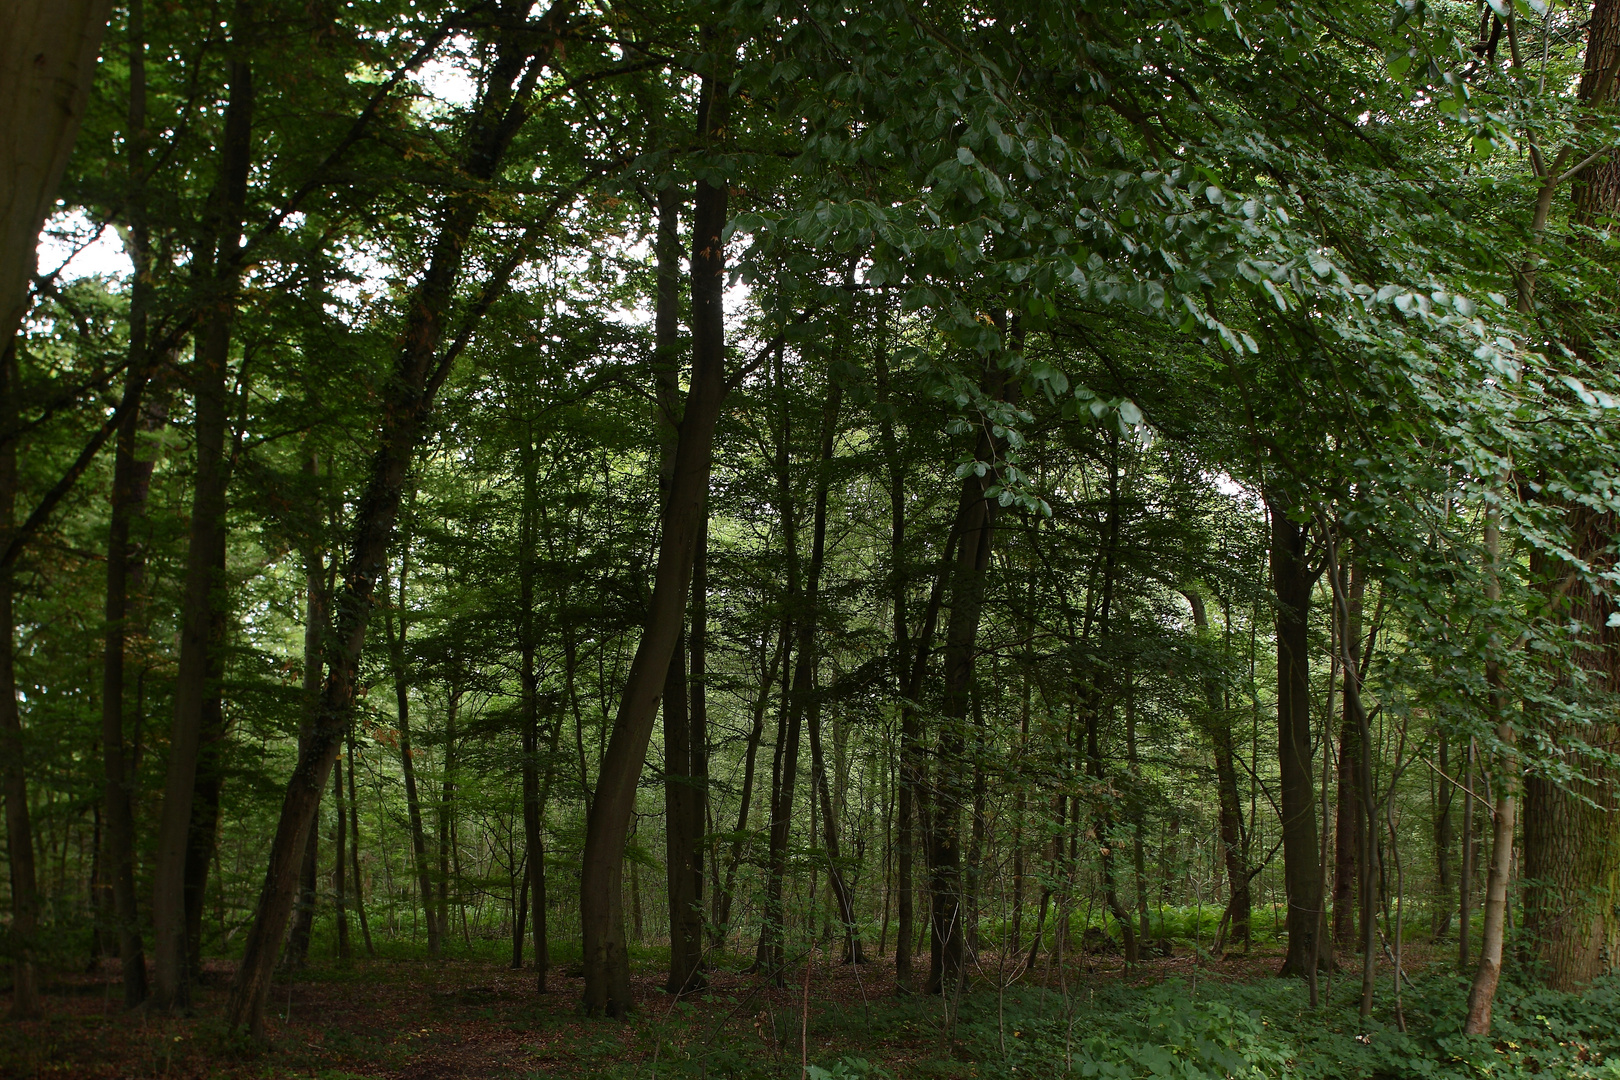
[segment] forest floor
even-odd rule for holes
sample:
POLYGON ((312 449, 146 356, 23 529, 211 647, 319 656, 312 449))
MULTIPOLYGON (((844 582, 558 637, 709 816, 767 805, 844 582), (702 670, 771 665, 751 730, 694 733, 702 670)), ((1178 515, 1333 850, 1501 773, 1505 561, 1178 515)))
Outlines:
POLYGON ((676 1002, 662 991, 658 966, 648 958, 633 980, 640 1008, 630 1023, 584 1020, 576 1012, 583 981, 566 963, 552 968, 549 994, 535 994, 532 970, 517 971, 487 960, 362 960, 320 963, 275 985, 265 1047, 227 1035, 218 1018, 228 988, 229 963, 211 961, 193 1018, 163 1019, 121 1010, 115 972, 88 973, 51 980, 45 1020, 0 1026, 0 1077, 296 1077, 347 1078, 796 1077, 871 1078, 1052 1076, 1072 1069, 1078 1075, 1158 1076, 1155 1054, 1179 1061, 1177 1076, 1390 1075, 1367 1063, 1319 1061, 1296 1072, 1304 1058, 1357 1053, 1352 978, 1338 978, 1332 1013, 1309 1015, 1302 982, 1273 978, 1279 958, 1269 950, 1213 961, 1184 949, 1125 970, 1118 957, 1081 957, 1063 974, 1049 969, 1000 994, 990 964, 951 1018, 938 998, 895 995, 891 964, 800 963, 786 987, 770 988, 753 975, 714 971, 707 992, 676 1002), (1267 1050, 1271 1034, 1332 1027, 1339 1035, 1306 1054, 1267 1050), (1126 1015, 1139 1017, 1132 1028, 1117 1027, 1126 1015), (1115 1057, 1121 1072, 1097 1064, 1115 1057))

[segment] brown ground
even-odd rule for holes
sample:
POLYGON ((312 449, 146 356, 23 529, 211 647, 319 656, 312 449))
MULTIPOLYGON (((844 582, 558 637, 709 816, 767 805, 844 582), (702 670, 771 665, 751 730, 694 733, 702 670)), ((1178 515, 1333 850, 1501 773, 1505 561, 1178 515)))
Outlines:
MULTIPOLYGON (((549 995, 534 994, 532 974, 484 961, 358 960, 347 966, 318 966, 295 980, 277 982, 267 1023, 267 1049, 225 1033, 218 1019, 230 973, 226 965, 211 964, 192 1018, 172 1019, 122 1012, 116 972, 54 978, 48 986, 46 1019, 0 1026, 0 1076, 77 1078, 360 1077, 438 1078, 652 1076, 737 1077, 798 1075, 801 1060, 827 1062, 845 1053, 867 1057, 899 1077, 975 1074, 942 1039, 938 999, 895 997, 892 964, 829 965, 819 958, 796 969, 786 988, 772 989, 752 975, 715 972, 708 992, 677 1003, 660 990, 661 974, 649 968, 634 980, 641 1013, 632 1023, 583 1020, 575 1014, 583 980, 554 968, 549 995)), ((1099 978, 1144 982, 1195 975, 1192 955, 1150 959, 1127 975, 1116 957, 1084 958, 1062 974, 1071 988, 1099 978)), ((1197 977, 1227 980, 1270 976, 1277 964, 1276 956, 1258 955, 1197 964, 1197 977)), ((1038 967, 1033 975, 1058 988, 1058 972, 1038 967)), ((995 965, 987 963, 981 984, 994 993, 995 965)))

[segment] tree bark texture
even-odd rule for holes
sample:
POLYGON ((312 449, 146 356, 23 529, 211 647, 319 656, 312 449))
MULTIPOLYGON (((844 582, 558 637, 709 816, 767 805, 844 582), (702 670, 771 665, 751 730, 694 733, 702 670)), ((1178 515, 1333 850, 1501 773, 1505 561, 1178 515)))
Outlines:
MULTIPOLYGON (((1608 755, 1620 750, 1620 722, 1602 721, 1584 726, 1557 724, 1549 733, 1578 776, 1561 783, 1535 770, 1526 771, 1523 793, 1524 835, 1523 862, 1525 932, 1537 975, 1555 990, 1577 990, 1614 965, 1620 950, 1620 810, 1616 771, 1579 744, 1608 755)), ((1578 584, 1557 605, 1561 617, 1582 628, 1575 659, 1587 676, 1586 690, 1603 716, 1612 711, 1611 696, 1620 691, 1620 629, 1607 625, 1616 608, 1612 600, 1578 584)), ((1597 514, 1584 507, 1572 507, 1567 513, 1576 555, 1589 563, 1594 573, 1612 571, 1614 560, 1608 549, 1620 526, 1613 514, 1597 514)), ((1536 576, 1545 583, 1562 576, 1564 568, 1541 565, 1536 576)))
POLYGON ((1349 584, 1344 591, 1345 612, 1342 618, 1345 660, 1343 677, 1347 684, 1344 700, 1344 713, 1337 750, 1337 786, 1335 815, 1333 901, 1333 939, 1341 947, 1352 948, 1356 941, 1356 911, 1358 900, 1358 869, 1364 860, 1361 850, 1362 820, 1365 813, 1360 796, 1360 733, 1352 715, 1351 696, 1359 690, 1362 613, 1365 585, 1365 571, 1359 559, 1343 568, 1349 584))
POLYGON ((26 312, 28 283, 36 271, 38 237, 52 206, 84 115, 112 0, 11 0, 6 5, 4 34, 0 36, 0 101, 7 103, 0 111, 0 273, 0 342, 10 342, 26 312))
POLYGON ((239 274, 237 266, 250 163, 253 87, 251 66, 240 53, 251 30, 240 3, 232 27, 233 56, 229 61, 229 91, 219 179, 203 241, 197 253, 210 307, 201 323, 190 378, 195 409, 193 496, 169 753, 153 874, 154 1005, 161 1011, 189 1010, 191 977, 186 918, 185 879, 200 758, 217 652, 215 611, 224 585, 218 569, 224 544, 227 471, 225 451, 228 364, 239 274))
MULTIPOLYGON (((968 782, 972 774, 965 757, 967 728, 976 659, 976 645, 993 537, 995 503, 983 494, 994 471, 983 477, 971 472, 963 479, 956 517, 957 546, 950 576, 950 610, 943 649, 944 671, 943 697, 933 785, 929 795, 929 835, 926 840, 931 897, 929 994, 956 994, 965 976, 966 909, 961 867, 961 815, 968 803, 968 782)), ((988 395, 998 400, 1006 394, 1008 380, 999 355, 990 359, 983 384, 988 395)), ((975 449, 976 461, 993 462, 997 447, 987 429, 982 429, 975 449)))
POLYGON ((1266 499, 1271 525, 1270 569, 1276 601, 1277 699, 1278 742, 1288 946, 1280 974, 1306 976, 1313 954, 1320 964, 1332 964, 1331 949, 1313 950, 1322 907, 1317 820, 1312 772, 1308 621, 1314 576, 1305 564, 1307 531, 1287 516, 1288 500, 1268 491, 1266 499))
MULTIPOLYGON (((36 961, 39 910, 34 855, 34 837, 27 797, 25 744, 18 705, 15 660, 14 570, 10 567, 0 568, 0 757, 0 777, 4 790, 12 907, 11 936, 14 950, 12 1015, 16 1018, 33 1017, 41 1012, 36 961)), ((0 536, 8 537, 14 525, 14 511, 18 480, 16 440, 0 442, 0 536)), ((16 427, 18 372, 16 336, 11 334, 0 357, 0 429, 11 430, 16 427)))
MULTIPOLYGON (((666 670, 663 700, 664 778, 667 893, 671 951, 666 990, 676 995, 703 989, 702 839, 706 823, 706 751, 695 728, 687 682, 687 648, 679 638, 666 670)), ((666 503, 670 495, 679 440, 682 406, 679 391, 678 315, 681 253, 678 232, 680 194, 672 185, 658 191, 657 206, 654 386, 654 425, 660 436, 660 494, 666 503)), ((706 515, 697 540, 699 553, 705 545, 706 515)), ((696 571, 699 554, 693 554, 694 590, 699 587, 696 571)))

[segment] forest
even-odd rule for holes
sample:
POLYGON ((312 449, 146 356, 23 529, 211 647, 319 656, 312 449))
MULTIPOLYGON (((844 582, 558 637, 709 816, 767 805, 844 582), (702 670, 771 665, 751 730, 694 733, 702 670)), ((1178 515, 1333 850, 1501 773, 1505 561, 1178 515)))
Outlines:
POLYGON ((4 798, 0 1074, 11 1076, 774 1077, 1620 1077, 1620 0, 714 0, 5 0, 0 25, 0 786, 4 798))

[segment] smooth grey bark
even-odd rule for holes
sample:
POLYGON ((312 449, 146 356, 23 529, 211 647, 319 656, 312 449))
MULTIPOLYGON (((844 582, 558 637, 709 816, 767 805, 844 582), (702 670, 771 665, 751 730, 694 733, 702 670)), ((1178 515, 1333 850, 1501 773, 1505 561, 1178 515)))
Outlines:
POLYGON ((84 115, 112 0, 7 0, 0 43, 0 177, 0 342, 9 342, 18 329, 27 307, 27 285, 36 272, 38 236, 52 207, 84 115))

